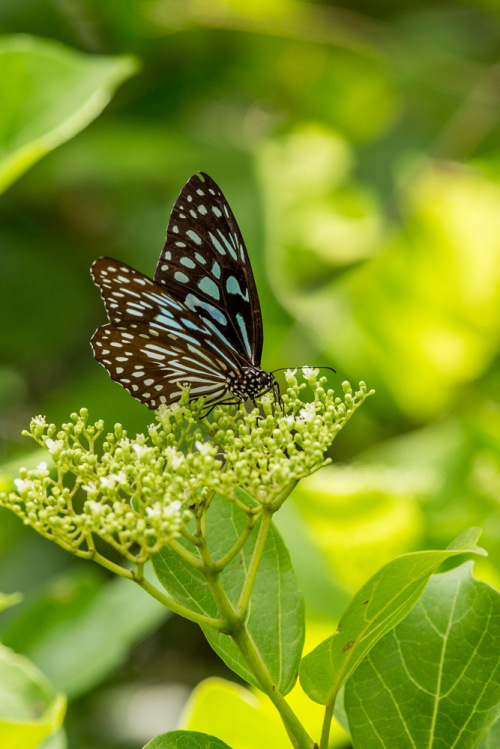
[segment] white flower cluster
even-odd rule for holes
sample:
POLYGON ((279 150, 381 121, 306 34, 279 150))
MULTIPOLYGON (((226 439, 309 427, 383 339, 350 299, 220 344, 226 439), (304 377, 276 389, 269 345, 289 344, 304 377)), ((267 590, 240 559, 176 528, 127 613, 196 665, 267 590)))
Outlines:
POLYGON ((261 400, 261 408, 247 413, 244 408, 216 407, 210 421, 201 418, 203 401, 188 405, 187 394, 176 408, 161 407, 147 434, 129 438, 120 423, 105 437, 103 423, 88 424, 88 412, 84 408, 59 430, 40 416, 31 420, 29 435, 51 455, 53 468, 42 462, 34 471, 23 469, 15 483, 16 491, 0 496, 0 504, 11 509, 42 534, 75 553, 91 555, 96 537, 101 538, 132 563, 141 564, 188 528, 196 511, 208 507, 215 492, 233 502, 239 502, 243 493, 247 506, 255 507, 262 503, 277 509, 299 479, 311 474, 327 462, 324 455, 337 433, 369 394, 363 382, 355 394, 347 383, 343 384, 343 399, 324 389, 325 378, 318 378, 318 371, 307 367, 303 372, 303 382, 299 384, 294 372, 286 372, 288 390, 283 394, 284 413, 265 395, 261 400), (304 403, 301 396, 308 387, 309 402, 304 403))

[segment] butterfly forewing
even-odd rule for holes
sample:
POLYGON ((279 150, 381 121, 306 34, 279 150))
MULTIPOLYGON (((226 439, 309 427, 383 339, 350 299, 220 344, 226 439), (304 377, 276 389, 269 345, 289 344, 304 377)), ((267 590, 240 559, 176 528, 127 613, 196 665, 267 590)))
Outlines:
POLYGON ((188 384, 193 397, 204 396, 207 403, 224 401, 227 397, 226 377, 230 371, 239 372, 239 364, 233 353, 203 321, 179 300, 171 298, 163 287, 124 264, 107 258, 100 258, 92 266, 92 275, 101 292, 110 322, 97 330, 91 341, 95 358, 106 368, 113 379, 121 384, 137 399, 153 408, 178 401, 181 394, 181 385, 188 384))
POLYGON ((104 301, 110 323, 97 329, 92 339, 94 355, 114 379, 122 385, 137 399, 153 408, 178 402, 184 385, 190 386, 190 399, 203 396, 208 406, 254 398, 275 386, 274 377, 260 369, 263 338, 260 305, 250 263, 237 223, 220 189, 207 174, 199 173, 187 182, 174 206, 169 223, 166 242, 153 281, 126 265, 107 258, 99 258, 92 267, 92 275, 104 301))
POLYGON ((192 176, 181 192, 171 213, 165 245, 156 268, 154 280, 168 291, 175 299, 180 300, 200 318, 204 320, 208 328, 217 333, 226 346, 230 348, 241 363, 260 366, 263 338, 260 304, 247 252, 238 226, 231 210, 219 187, 207 174, 201 173, 192 176))

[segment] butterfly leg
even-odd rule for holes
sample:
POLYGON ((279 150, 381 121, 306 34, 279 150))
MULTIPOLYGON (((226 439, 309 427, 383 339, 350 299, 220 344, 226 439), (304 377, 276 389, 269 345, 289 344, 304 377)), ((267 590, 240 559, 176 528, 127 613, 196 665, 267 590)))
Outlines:
POLYGON ((221 401, 214 403, 211 407, 210 406, 205 414, 201 414, 201 418, 206 418, 213 410, 216 406, 221 405, 240 405, 241 401, 221 401))
POLYGON ((278 383, 277 382, 273 388, 274 400, 275 405, 279 405, 281 409, 283 417, 285 414, 284 402, 283 401, 278 383))

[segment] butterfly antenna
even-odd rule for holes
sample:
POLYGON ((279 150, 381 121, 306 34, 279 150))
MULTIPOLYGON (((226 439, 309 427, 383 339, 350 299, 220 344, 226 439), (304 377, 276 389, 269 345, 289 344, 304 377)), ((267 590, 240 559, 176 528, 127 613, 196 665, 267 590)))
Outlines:
MULTIPOLYGON (((276 372, 285 370, 296 369, 301 369, 306 365, 303 365, 299 367, 282 367, 271 371, 271 374, 274 374, 276 372)), ((316 369, 327 369, 335 373, 337 373, 335 369, 329 366, 314 366, 316 367, 311 367, 309 368, 316 369)))

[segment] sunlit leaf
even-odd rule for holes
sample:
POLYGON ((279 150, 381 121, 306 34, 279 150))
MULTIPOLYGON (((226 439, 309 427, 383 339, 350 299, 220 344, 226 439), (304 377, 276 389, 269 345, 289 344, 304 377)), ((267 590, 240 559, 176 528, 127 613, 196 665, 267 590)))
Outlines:
POLYGON ((0 193, 40 158, 87 126, 104 108, 119 85, 137 70, 137 64, 132 57, 104 57, 84 55, 55 42, 24 36, 7 36, 0 39, 0 98, 2 102, 2 116, 0 122, 0 193))
MULTIPOLYGON (((421 492, 429 487, 431 482, 427 472, 423 469, 418 472, 393 469, 380 465, 368 465, 359 464, 328 466, 301 482, 294 493, 294 499, 299 511, 303 528, 315 542, 329 563, 331 577, 333 572, 336 580, 352 595, 377 569, 399 555, 419 547, 423 530, 423 513, 418 499, 421 492)), ((337 620, 347 607, 348 600, 338 613, 337 620)), ((323 601, 324 606, 332 604, 327 601, 323 601)))
POLYGON ((303 689, 315 701, 326 704, 333 700, 342 686, 377 641, 407 615, 421 596, 431 575, 448 558, 465 553, 485 554, 483 550, 475 545, 482 531, 470 528, 459 537, 445 551, 425 551, 402 555, 391 561, 378 572, 358 591, 338 625, 337 631, 303 659, 300 669, 300 678, 303 689))
POLYGON ((185 709, 181 725, 191 730, 207 731, 223 738, 229 745, 242 749, 258 749, 264 746, 271 746, 275 749, 289 749, 290 745, 289 739, 279 717, 270 709, 268 700, 259 693, 255 694, 240 685, 218 678, 211 678, 204 681, 197 686, 191 695, 185 709))
POLYGON ((500 719, 499 717, 495 723, 487 733, 479 744, 477 749, 496 749, 500 744, 500 719))

